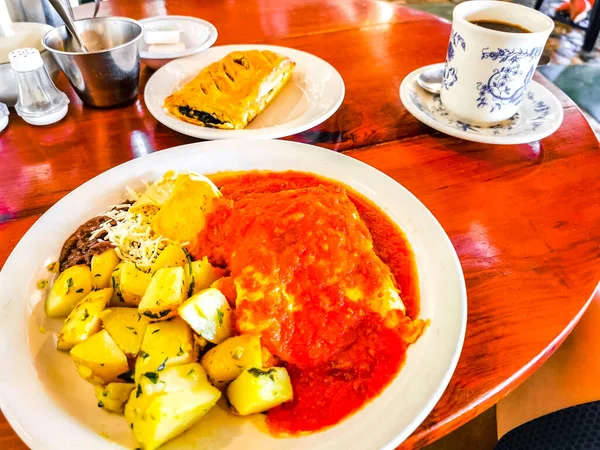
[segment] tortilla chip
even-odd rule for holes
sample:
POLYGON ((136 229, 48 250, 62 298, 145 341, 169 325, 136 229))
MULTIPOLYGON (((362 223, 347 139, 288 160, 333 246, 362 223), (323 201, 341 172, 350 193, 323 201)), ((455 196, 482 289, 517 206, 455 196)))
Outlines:
POLYGON ((172 195, 179 173, 171 170, 165 173, 161 178, 148 187, 146 191, 140 197, 131 207, 130 210, 133 213, 155 213, 169 198, 172 195))
POLYGON ((195 238, 205 225, 205 216, 212 208, 212 200, 221 194, 211 181, 202 176, 188 173, 182 173, 177 177, 172 194, 152 219, 151 223, 153 231, 157 234, 179 242, 189 242, 195 238))

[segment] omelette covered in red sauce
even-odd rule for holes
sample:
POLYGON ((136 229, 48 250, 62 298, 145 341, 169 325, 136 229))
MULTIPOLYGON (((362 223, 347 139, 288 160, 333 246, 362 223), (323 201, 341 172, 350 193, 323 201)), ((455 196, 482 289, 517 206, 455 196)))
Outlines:
POLYGON ((207 255, 212 264, 227 268, 229 275, 228 300, 234 305, 237 332, 260 335, 263 346, 273 355, 277 365, 286 366, 291 378, 295 399, 268 412, 267 423, 274 434, 293 434, 318 430, 335 424, 358 409, 384 389, 396 375, 404 362, 407 346, 418 338, 426 324, 418 316, 417 277, 410 247, 401 230, 371 202, 342 184, 315 175, 298 172, 245 172, 213 175, 212 179, 224 195, 216 201, 206 219, 206 226, 190 249, 196 260, 207 255))

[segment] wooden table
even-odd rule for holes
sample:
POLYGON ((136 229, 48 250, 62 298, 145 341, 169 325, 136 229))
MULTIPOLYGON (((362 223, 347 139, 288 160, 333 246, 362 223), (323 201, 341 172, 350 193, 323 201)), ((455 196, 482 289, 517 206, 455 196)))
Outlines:
MULTIPOLYGON (((305 50, 326 60, 338 69, 346 82, 346 97, 339 111, 323 124, 289 139, 315 144, 355 157, 383 171, 411 190, 436 216, 451 238, 463 266, 468 290, 469 312, 467 335, 458 368, 438 406, 401 448, 418 448, 441 437, 488 408, 540 366, 570 332, 587 305, 599 279, 600 241, 600 153, 597 139, 576 106, 560 91, 538 78, 556 94, 566 110, 562 127, 548 139, 527 145, 499 146, 472 143, 445 136, 421 124, 404 109, 397 94, 401 80, 417 67, 443 61, 451 25, 424 13, 370 0, 214 0, 210 3, 179 0, 138 2, 114 0, 103 4, 104 12, 136 18, 167 14, 191 15, 209 20, 220 30, 217 44, 270 43, 305 50)), ((58 84, 72 100, 66 119, 50 127, 31 128, 13 113, 9 127, 0 136, 0 265, 5 261, 13 247, 40 215, 67 193, 94 176, 118 164, 155 151, 194 141, 161 125, 148 112, 141 97, 129 106, 106 110, 84 108, 62 77, 58 84)), ((0 417, 0 447, 4 449, 25 447, 4 419, 0 417)), ((141 91, 152 72, 143 69, 141 91)))

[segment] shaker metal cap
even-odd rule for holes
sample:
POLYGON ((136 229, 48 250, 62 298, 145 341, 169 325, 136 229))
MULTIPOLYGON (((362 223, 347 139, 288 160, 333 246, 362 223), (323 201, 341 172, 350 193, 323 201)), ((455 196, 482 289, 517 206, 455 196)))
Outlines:
POLYGON ((9 59, 12 69, 17 72, 26 72, 35 70, 43 66, 44 64, 40 54, 38 50, 34 48, 21 48, 13 51, 9 53, 9 59))

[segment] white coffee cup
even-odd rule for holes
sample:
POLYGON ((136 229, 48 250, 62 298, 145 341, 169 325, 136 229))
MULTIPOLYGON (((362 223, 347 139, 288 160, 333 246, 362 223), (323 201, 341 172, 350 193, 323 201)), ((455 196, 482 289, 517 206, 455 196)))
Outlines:
POLYGON ((547 39, 554 27, 553 20, 538 11, 521 5, 499 1, 476 0, 464 2, 455 7, 441 93, 442 104, 455 116, 465 122, 480 125, 491 125, 510 118, 518 111, 545 45, 547 39), (524 33, 497 31, 476 25, 470 22, 482 20, 493 21, 516 25, 532 32, 524 33))

